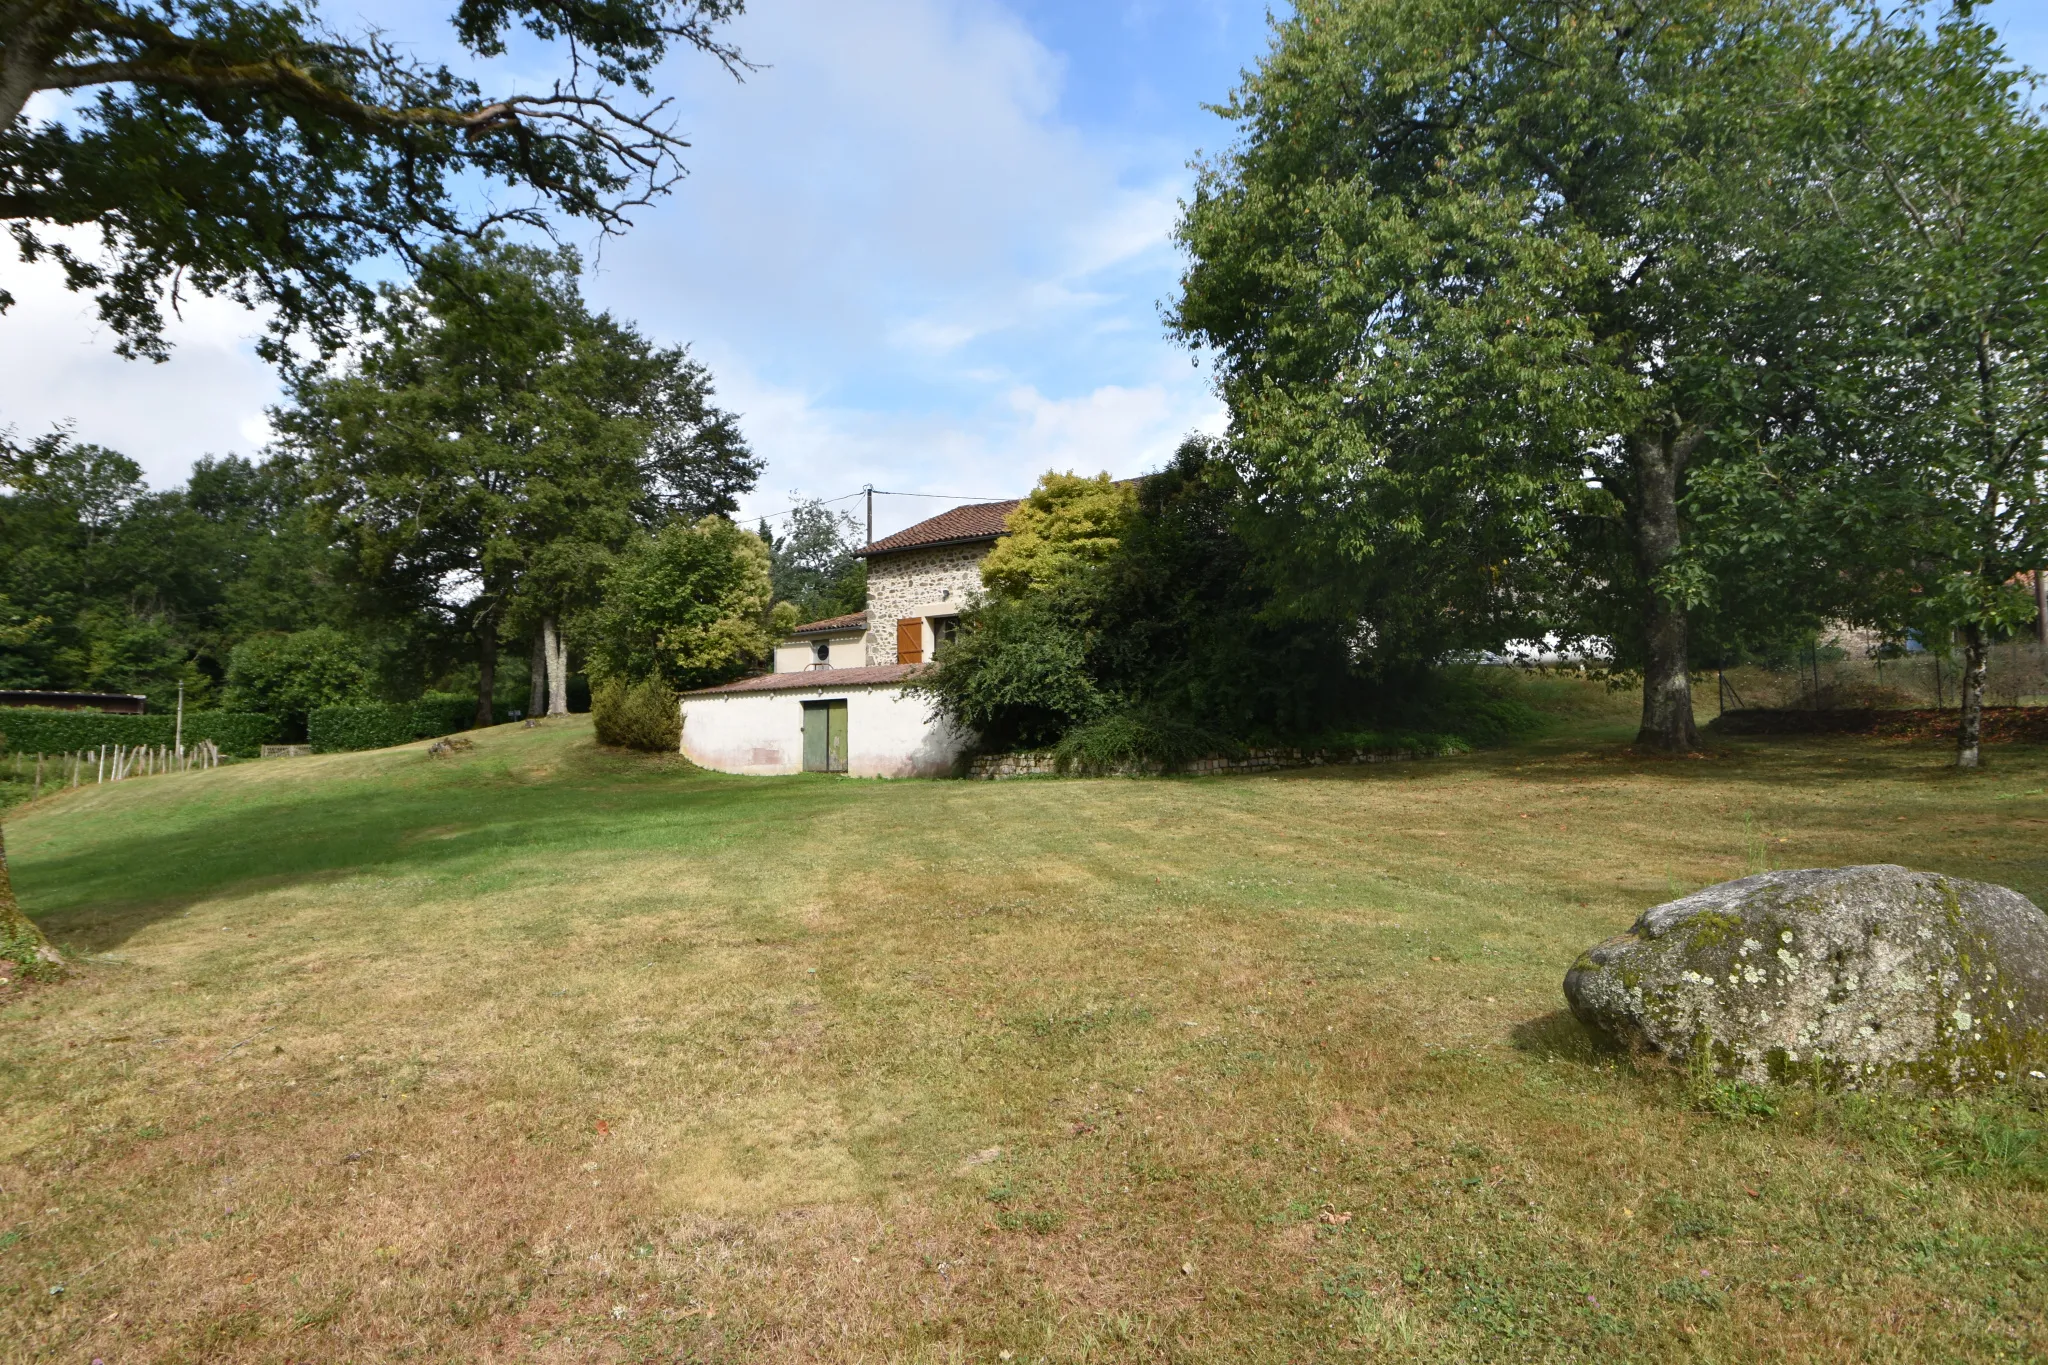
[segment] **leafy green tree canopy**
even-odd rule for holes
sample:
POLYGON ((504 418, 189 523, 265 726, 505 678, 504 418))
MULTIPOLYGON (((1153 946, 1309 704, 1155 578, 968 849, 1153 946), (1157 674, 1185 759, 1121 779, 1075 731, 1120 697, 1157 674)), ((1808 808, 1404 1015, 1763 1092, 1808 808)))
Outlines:
POLYGON ((982 562, 982 578, 988 588, 1012 596, 1051 589, 1077 572, 1105 564, 1114 556, 1137 503, 1135 483, 1113 481, 1106 472, 1092 478, 1048 471, 1008 518, 1005 535, 982 562))
POLYGON ((775 600, 792 604, 800 623, 826 619, 866 609, 866 561, 856 556, 864 541, 859 523, 849 514, 832 512, 818 499, 800 499, 792 510, 787 532, 775 537, 764 520, 758 532, 771 551, 775 600))
POLYGON ((433 245, 512 223, 542 229, 564 214, 613 232, 681 177, 683 143, 654 94, 653 70, 674 49, 707 53, 737 76, 746 66, 719 28, 742 9, 740 0, 459 0, 451 17, 459 43, 476 58, 501 58, 516 35, 553 47, 566 62, 548 85, 486 92, 476 81, 411 57, 409 45, 372 30, 349 36, 319 22, 310 4, 231 0, 0 0, 0 209, 24 258, 58 261, 74 289, 92 291, 121 354, 164 358, 162 301, 187 289, 273 310, 267 358, 290 364, 289 336, 307 335, 322 354, 333 353, 374 299, 354 268, 382 252, 430 268, 433 245), (37 118, 28 103, 37 94, 78 101, 63 112, 37 118), (78 249, 62 229, 97 229, 105 256, 78 249))
POLYGON ((2019 580, 2048 562, 2048 139, 2036 80, 2007 57, 1994 30, 1961 5, 1932 24, 1923 9, 1868 17, 1836 55, 1820 117, 1844 152, 1826 183, 1831 228, 1856 246, 1857 273, 1829 302, 1852 341, 1854 361, 1827 394, 1828 435, 1849 456, 1827 471, 1828 508, 1840 524, 1860 531, 1844 539, 1838 562, 1857 591, 1848 612, 1895 634, 1909 629, 1939 646, 1959 637, 1964 658, 1958 762, 1976 766, 1987 645, 2036 621, 2034 594, 2019 580))
POLYGON ((1185 339, 1213 349, 1232 416, 1232 442, 1274 561, 1306 609, 1362 622, 1361 647, 1386 657, 1427 659, 1553 628, 1605 638, 1645 675, 1641 743, 1672 750, 1693 744, 1686 610, 1711 588, 1687 570, 1686 478, 1773 402, 1773 361, 1798 337, 1807 278, 1781 257, 1800 225, 1780 115, 1808 84, 1831 33, 1826 0, 1304 0, 1276 28, 1272 49, 1222 112, 1240 128, 1239 144, 1204 168, 1178 231, 1191 260, 1173 320, 1185 339))
MULTIPOLYGON (((1244 489, 1219 443, 1199 435, 1184 442, 1168 468, 1127 484, 1050 474, 1011 524, 1030 528, 1036 541, 999 579, 1001 586, 963 613, 959 635, 939 649, 936 669, 918 680, 943 711, 979 733, 983 744, 996 749, 1054 744, 1089 726, 1178 752, 1191 743, 1215 749, 1241 739, 1309 738, 1359 713, 1367 689, 1353 662, 1349 629, 1336 622, 1285 611, 1242 527, 1248 514, 1244 489)), ((1022 535, 1014 530, 990 559, 1022 535)))
POLYGON ((1038 595, 987 597, 964 612, 959 635, 939 650, 936 668, 919 678, 918 684, 940 710, 975 733, 981 746, 992 752, 1047 746, 1112 706, 1090 670, 1088 622, 1070 609, 1073 604, 1038 595))
POLYGON ((480 651, 478 724, 489 724, 498 635, 509 620, 546 618, 589 603, 612 555, 645 522, 728 511, 759 472, 731 417, 712 405, 709 375, 680 348, 659 348, 610 315, 591 315, 579 298, 575 256, 492 242, 478 252, 443 250, 413 288, 385 290, 377 327, 348 372, 301 377, 291 406, 274 414, 283 447, 306 462, 319 498, 348 552, 347 567, 369 605, 386 615, 441 614, 462 624, 480 651))
POLYGON ((654 533, 637 535, 616 558, 597 605, 583 623, 593 675, 633 682, 655 677, 676 690, 715 685, 763 664, 777 635, 795 624, 793 611, 773 612, 770 550, 761 540, 721 516, 707 516, 693 523, 674 521, 654 533))
POLYGON ((257 635, 235 646, 230 659, 225 700, 228 709, 266 714, 276 719, 285 738, 294 741, 305 738, 308 715, 320 707, 369 700, 370 675, 358 642, 338 629, 324 626, 290 633, 257 635))
POLYGON ((340 604, 331 587, 327 548, 306 505, 299 471, 286 460, 257 465, 235 457, 199 460, 187 489, 153 492, 143 484, 138 466, 116 452, 74 442, 61 429, 22 445, 0 439, 0 599, 0 614, 26 632, 0 655, 0 680, 12 686, 142 692, 156 710, 172 705, 182 683, 188 707, 203 705, 224 674, 231 644, 254 631, 291 630, 335 620, 340 604))

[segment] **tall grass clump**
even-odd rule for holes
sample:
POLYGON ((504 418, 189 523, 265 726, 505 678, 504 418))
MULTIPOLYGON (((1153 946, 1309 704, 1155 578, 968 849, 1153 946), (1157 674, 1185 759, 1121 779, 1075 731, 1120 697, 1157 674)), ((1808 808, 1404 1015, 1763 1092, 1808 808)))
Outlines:
POLYGON ((1132 769, 1177 770, 1198 759, 1235 754, 1241 748, 1235 742, 1179 718, 1132 707, 1112 712, 1070 729, 1052 748, 1056 767, 1059 772, 1099 772, 1132 769))

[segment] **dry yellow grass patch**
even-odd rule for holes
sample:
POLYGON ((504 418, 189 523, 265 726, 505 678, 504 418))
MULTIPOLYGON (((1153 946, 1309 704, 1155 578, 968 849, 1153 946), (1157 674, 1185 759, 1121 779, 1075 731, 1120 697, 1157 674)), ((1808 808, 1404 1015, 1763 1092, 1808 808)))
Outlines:
POLYGON ((409 751, 252 765, 68 795, 9 821, 23 901, 85 961, 72 983, 0 1002, 0 1357, 28 1360, 729 1360, 2024 1359, 2045 1344, 2043 1200, 2025 1093, 1935 1111, 1792 1093, 1771 1117, 1701 1113, 1681 1083, 1595 1054, 1559 1009, 1563 966, 1652 902, 1760 866, 1890 860, 2048 890, 2044 755, 2008 751, 1979 779, 1956 779, 1930 750, 1849 742, 1737 747, 1702 761, 1637 762, 1612 747, 1595 705, 1579 736, 1457 761, 1233 779, 965 784, 730 779, 594 750, 581 724, 493 731, 453 762, 409 751))

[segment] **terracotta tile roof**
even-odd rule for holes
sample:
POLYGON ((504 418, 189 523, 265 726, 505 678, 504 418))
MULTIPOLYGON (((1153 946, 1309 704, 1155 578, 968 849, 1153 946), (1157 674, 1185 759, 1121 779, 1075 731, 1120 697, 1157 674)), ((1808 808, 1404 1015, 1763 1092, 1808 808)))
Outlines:
POLYGON ((740 680, 717 687, 686 692, 684 696, 714 696, 723 694, 828 689, 902 682, 926 667, 915 663, 866 667, 818 669, 769 674, 740 680))
POLYGON ((992 541, 1003 534, 1005 520, 1022 500, 1012 499, 993 503, 972 504, 952 509, 870 544, 858 553, 866 556, 980 541, 992 541))
POLYGON ((791 633, 795 635, 842 633, 865 629, 868 624, 868 613, 863 611, 855 613, 823 619, 795 627, 791 633))

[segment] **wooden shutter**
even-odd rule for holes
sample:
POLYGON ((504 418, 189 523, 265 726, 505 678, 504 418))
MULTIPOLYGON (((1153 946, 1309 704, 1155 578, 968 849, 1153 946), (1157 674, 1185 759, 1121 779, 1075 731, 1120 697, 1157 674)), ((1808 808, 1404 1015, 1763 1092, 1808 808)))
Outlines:
POLYGON ((924 659, 924 644, 923 619, 919 617, 900 618, 897 624, 897 663, 902 664, 922 663, 924 659))

